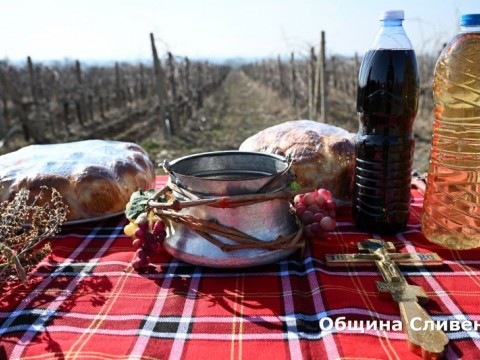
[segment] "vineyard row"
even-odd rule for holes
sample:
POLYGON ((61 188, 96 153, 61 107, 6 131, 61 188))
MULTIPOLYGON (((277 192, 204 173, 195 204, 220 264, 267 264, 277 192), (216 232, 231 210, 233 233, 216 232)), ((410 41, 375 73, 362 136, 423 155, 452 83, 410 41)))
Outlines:
POLYGON ((153 65, 120 63, 116 62, 114 66, 83 66, 80 61, 49 64, 36 63, 28 56, 25 66, 13 66, 6 61, 0 62, 0 154, 4 145, 8 152, 8 139, 16 133, 22 133, 26 143, 46 143, 75 140, 80 132, 87 137, 96 135, 97 128, 104 123, 132 112, 155 108, 158 125, 162 124, 166 137, 174 135, 185 125, 202 106, 204 97, 212 93, 223 81, 231 68, 222 66, 203 61, 190 61, 188 57, 177 57, 169 52, 162 64, 158 57, 153 36, 151 35, 153 65))
MULTIPOLYGON (((231 70, 229 66, 215 64, 204 61, 192 61, 187 57, 178 57, 169 52, 161 62, 155 45, 154 35, 150 34, 152 50, 152 62, 148 64, 117 63, 113 66, 85 66, 78 61, 48 65, 35 63, 29 56, 24 66, 14 66, 6 61, 0 62, 0 153, 10 151, 8 140, 15 134, 23 134, 24 143, 45 143, 76 140, 80 134, 86 138, 102 135, 99 127, 115 127, 117 119, 125 118, 119 124, 130 127, 129 116, 135 113, 149 112, 149 117, 156 119, 156 124, 161 128, 165 138, 181 134, 184 127, 192 124, 202 106, 204 99, 218 88, 231 70)), ((335 123, 339 116, 338 106, 344 107, 343 112, 348 117, 355 113, 355 105, 358 70, 361 59, 357 56, 349 58, 335 56, 325 57, 325 35, 322 31, 318 49, 311 47, 307 54, 291 54, 289 59, 268 59, 243 65, 241 69, 251 78, 276 91, 294 107, 300 117, 335 123), (335 114, 336 120, 330 119, 330 112, 335 114), (330 110, 336 104, 337 109, 330 110)), ((431 83, 435 60, 430 56, 418 56, 421 84, 419 113, 430 114, 433 105, 431 98, 431 83)))
MULTIPOLYGON (((323 31, 317 52, 312 46, 308 54, 297 54, 291 53, 288 60, 282 59, 279 55, 278 59, 269 59, 249 64, 243 66, 244 72, 251 78, 262 83, 278 93, 284 98, 289 100, 290 104, 296 108, 300 116, 316 120, 335 123, 335 119, 329 119, 329 104, 335 101, 344 103, 345 112, 355 114, 358 75, 361 59, 357 54, 352 57, 331 56, 326 59, 325 52, 325 34, 323 31)), ((436 58, 427 54, 421 54, 417 56, 420 79, 420 86, 419 115, 429 117, 432 111, 433 105, 431 93, 431 86, 436 58)))

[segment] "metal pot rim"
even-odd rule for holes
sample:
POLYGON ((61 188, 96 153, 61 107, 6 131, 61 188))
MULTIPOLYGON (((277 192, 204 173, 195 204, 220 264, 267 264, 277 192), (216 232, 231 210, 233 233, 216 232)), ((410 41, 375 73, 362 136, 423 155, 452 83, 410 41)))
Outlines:
MULTIPOLYGON (((279 170, 276 174, 263 175, 267 177, 280 173, 284 171, 288 168, 288 163, 286 158, 280 155, 276 154, 267 153, 250 151, 226 150, 224 151, 215 151, 198 153, 181 157, 173 160, 168 163, 172 170, 177 174, 188 177, 196 177, 198 176, 183 173, 175 171, 174 167, 181 162, 186 161, 193 160, 197 158, 212 157, 228 156, 235 155, 252 155, 275 159, 278 160, 284 164, 284 169, 279 170)), ((230 181, 228 178, 221 181, 230 181)), ((257 178, 263 177, 262 175, 257 178)))
POLYGON ((232 150, 222 151, 204 152, 186 156, 176 159, 169 163, 164 163, 164 167, 170 176, 170 181, 179 186, 192 192, 214 195, 238 195, 248 193, 255 193, 267 184, 274 183, 274 179, 283 178, 281 182, 275 181, 277 189, 285 186, 286 182, 285 174, 289 172, 290 168, 288 161, 282 156, 268 153, 232 150), (215 174, 223 174, 227 173, 244 175, 244 177, 218 178, 215 174), (201 163, 202 159, 206 163, 201 163))

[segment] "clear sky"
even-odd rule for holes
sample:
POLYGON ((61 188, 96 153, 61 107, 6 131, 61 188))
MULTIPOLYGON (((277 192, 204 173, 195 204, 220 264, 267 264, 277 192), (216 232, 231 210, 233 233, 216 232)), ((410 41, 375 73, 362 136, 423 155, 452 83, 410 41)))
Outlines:
POLYGON ((480 13, 480 0, 258 0, 0 0, 0 59, 22 60, 30 55, 35 61, 69 59, 92 60, 115 60, 134 61, 151 59, 149 33, 153 31, 160 54, 170 51, 176 55, 194 58, 205 58, 285 56, 292 52, 306 55, 310 46, 318 46, 321 30, 326 31, 327 55, 364 53, 372 42, 379 27, 379 14, 386 9, 404 9, 406 17, 404 25, 417 53, 433 53, 457 32, 460 15, 464 13, 480 13))

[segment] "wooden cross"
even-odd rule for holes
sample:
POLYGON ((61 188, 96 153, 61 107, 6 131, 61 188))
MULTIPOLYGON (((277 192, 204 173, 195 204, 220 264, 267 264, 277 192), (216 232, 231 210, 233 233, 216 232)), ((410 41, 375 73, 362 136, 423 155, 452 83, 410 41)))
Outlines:
POLYGON ((449 339, 444 332, 436 328, 430 328, 433 321, 429 315, 418 303, 425 304, 428 300, 428 296, 421 287, 408 284, 397 265, 421 266, 442 265, 442 260, 437 254, 433 253, 422 254, 396 253, 393 243, 375 239, 369 239, 364 242, 357 244, 359 250, 368 253, 348 254, 334 254, 326 255, 326 262, 328 266, 366 265, 375 263, 379 270, 384 280, 375 282, 380 293, 388 293, 399 305, 402 322, 407 335, 410 350, 421 355, 424 359, 441 358, 449 339), (415 322, 415 328, 412 330, 412 322, 415 322))

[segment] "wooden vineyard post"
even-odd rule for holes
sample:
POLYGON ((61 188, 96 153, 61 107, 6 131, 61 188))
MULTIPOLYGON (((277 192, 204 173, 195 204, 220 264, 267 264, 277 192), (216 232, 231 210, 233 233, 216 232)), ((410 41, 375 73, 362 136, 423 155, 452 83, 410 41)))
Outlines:
POLYGON ((152 51, 155 79, 155 85, 158 99, 159 103, 159 108, 160 120, 163 124, 164 132, 164 136, 166 140, 170 139, 172 134, 169 121, 166 117, 165 110, 165 94, 164 75, 163 73, 155 44, 154 37, 153 33, 150 33, 150 39, 152 51))
POLYGON ((186 105, 184 111, 185 119, 184 124, 193 116, 193 101, 192 96, 193 92, 191 88, 191 75, 190 60, 185 56, 184 63, 185 61, 183 76, 184 76, 183 83, 184 90, 183 92, 186 99, 186 105))
POLYGON ((177 97, 177 91, 175 79, 175 65, 173 56, 171 52, 168 52, 167 69, 168 67, 168 80, 170 84, 170 86, 172 97, 172 101, 176 103, 177 97))
POLYGON ((87 101, 88 115, 92 121, 94 118, 94 98, 92 94, 90 92, 87 97, 88 100, 87 101))
POLYGON ((124 101, 121 88, 121 78, 119 64, 118 62, 115 62, 115 95, 117 106, 118 107, 120 108, 124 106, 124 101))
POLYGON ((262 60, 261 63, 260 68, 261 66, 260 78, 262 83, 267 84, 267 86, 269 86, 268 73, 268 69, 266 65, 265 60, 262 60))
POLYGON ((315 68, 316 58, 314 50, 314 47, 311 47, 310 52, 310 58, 308 64, 308 82, 307 80, 308 88, 308 109, 309 119, 314 119, 316 115, 316 112, 314 106, 314 95, 315 73, 315 68))
POLYGON ((315 115, 320 114, 320 122, 326 123, 327 119, 327 102, 326 95, 327 97, 326 87, 326 71, 325 48, 325 33, 326 32, 322 31, 318 58, 315 76, 314 103, 315 115))
POLYGON ((69 128, 69 100, 66 98, 64 98, 63 101, 63 114, 64 126, 65 132, 69 135, 71 135, 71 132, 69 128))
POLYGON ((320 61, 321 53, 321 41, 320 43, 320 47, 316 61, 315 75, 314 78, 315 80, 314 85, 313 106, 313 118, 317 120, 317 115, 321 110, 321 102, 319 101, 321 78, 320 80, 321 72, 321 65, 320 61))
MULTIPOLYGON (((9 122, 9 115, 10 115, 8 107, 8 100, 6 92, 5 91, 1 94, 0 95, 2 99, 3 109, 2 108, 3 117, 8 128, 9 122)), ((1 72, 1 68, 0 70, 1 72)))
POLYGON ((169 118, 171 122, 171 127, 173 122, 175 124, 174 128, 181 127, 182 125, 179 120, 178 113, 177 109, 175 105, 177 102, 177 91, 175 75, 176 70, 175 67, 175 61, 172 53, 168 51, 167 58, 167 62, 166 64, 168 76, 167 75, 171 94, 171 102, 174 106, 170 108, 169 114, 169 118))
POLYGON ((296 95, 295 86, 296 80, 295 63, 294 54, 292 51, 291 56, 290 62, 291 74, 291 86, 290 91, 291 99, 291 103, 293 107, 296 107, 296 95))
POLYGON ((99 98, 99 109, 101 118, 104 119, 105 117, 104 103, 104 99, 102 95, 100 95, 99 98))
POLYGON ((197 84, 196 86, 197 90, 197 94, 196 109, 203 107, 203 91, 205 82, 204 79, 204 75, 202 65, 203 64, 199 62, 198 64, 197 62, 197 84))
POLYGON ((321 106, 322 110, 320 119, 322 123, 327 123, 328 112, 327 105, 327 93, 326 88, 327 84, 326 77, 326 68, 325 45, 325 33, 323 30, 321 33, 320 63, 321 65, 321 85, 320 90, 321 106))
POLYGON ((143 100, 144 99, 146 95, 145 78, 145 74, 144 65, 142 64, 140 64, 140 96, 143 100))
POLYGON ((279 86, 281 94, 282 95, 284 95, 286 93, 285 88, 286 88, 284 75, 283 67, 280 56, 279 54, 277 57, 277 70, 279 74, 279 86))
POLYGON ((332 70, 333 84, 333 88, 336 89, 338 85, 337 72, 337 60, 335 56, 331 56, 332 70))
POLYGON ((359 71, 360 64, 359 57, 357 52, 355 52, 354 57, 354 69, 353 80, 354 80, 352 85, 353 85, 352 87, 354 91, 354 95, 357 87, 357 82, 359 71))
POLYGON ((38 93, 38 85, 34 70, 33 62, 30 56, 27 56, 27 64, 30 81, 30 87, 32 100, 31 104, 33 105, 34 113, 34 119, 35 125, 37 129, 41 129, 41 124, 39 104, 38 93))
POLYGON ((32 98, 35 105, 39 104, 38 103, 38 90, 37 92, 38 87, 34 71, 33 64, 32 60, 30 56, 27 56, 27 61, 28 69, 30 80, 30 85, 32 98))
POLYGON ((191 92, 190 75, 190 61, 187 56, 186 58, 185 56, 185 64, 184 79, 184 83, 185 93, 188 99, 190 99, 192 91, 191 92))
MULTIPOLYGON (((7 131, 7 128, 6 119, 4 115, 5 112, 4 111, 6 103, 4 100, 3 104, 4 108, 2 112, 0 112, 0 141, 2 141, 2 138, 6 135, 7 131)), ((0 147, 1 149, 1 145, 0 147)))
POLYGON ((80 60, 76 60, 75 70, 80 96, 79 103, 77 103, 77 109, 78 119, 80 123, 81 126, 84 126, 84 120, 86 120, 87 113, 86 108, 86 101, 85 90, 82 77, 81 69, 81 65, 79 61, 80 60))

